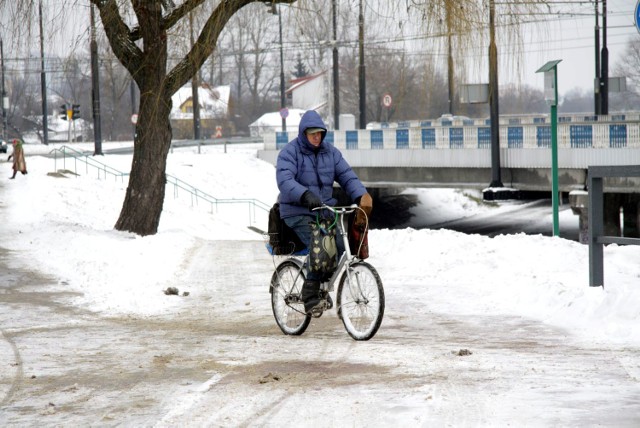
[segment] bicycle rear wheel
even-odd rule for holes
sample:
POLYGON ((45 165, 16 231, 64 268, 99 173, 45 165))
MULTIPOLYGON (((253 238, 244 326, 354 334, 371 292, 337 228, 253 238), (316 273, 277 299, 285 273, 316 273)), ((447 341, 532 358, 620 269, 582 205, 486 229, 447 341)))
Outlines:
POLYGON ((305 280, 304 272, 301 272, 302 264, 299 260, 293 259, 289 259, 278 265, 272 276, 270 288, 272 309, 276 322, 284 334, 289 335, 301 335, 307 328, 312 317, 305 313, 304 306, 301 296, 302 286, 305 280))
POLYGON ((376 270, 366 262, 357 262, 352 265, 343 273, 338 287, 337 296, 338 315, 342 320, 345 328, 351 337, 356 340, 368 340, 374 336, 380 327, 384 313, 385 300, 382 282, 376 270))

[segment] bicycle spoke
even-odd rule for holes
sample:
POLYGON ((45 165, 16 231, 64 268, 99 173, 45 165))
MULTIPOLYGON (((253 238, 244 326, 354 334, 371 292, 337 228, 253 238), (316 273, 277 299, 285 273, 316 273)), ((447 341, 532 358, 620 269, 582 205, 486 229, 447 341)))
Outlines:
POLYGON ((297 261, 287 260, 279 265, 273 275, 271 285, 272 289, 271 292, 272 310, 277 323, 283 333, 291 335, 298 335, 303 333, 306 329, 310 321, 310 317, 300 309, 304 307, 300 295, 304 278, 300 271, 301 265, 297 261))
POLYGON ((381 282, 373 267, 364 262, 359 262, 352 265, 342 277, 338 293, 339 305, 338 311, 349 334, 356 340, 368 340, 377 332, 383 316, 384 308, 384 295, 381 282))

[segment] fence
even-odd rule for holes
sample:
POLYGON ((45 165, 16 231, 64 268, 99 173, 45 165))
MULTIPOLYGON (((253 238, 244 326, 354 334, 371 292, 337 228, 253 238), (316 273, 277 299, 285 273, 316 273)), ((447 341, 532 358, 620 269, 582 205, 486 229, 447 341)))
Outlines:
MULTIPOLYGON (((246 205, 250 229, 260 232, 262 231, 253 225, 259 223, 264 227, 267 223, 267 216, 259 220, 258 212, 268 214, 271 206, 259 200, 250 198, 234 199, 217 198, 197 188, 170 174, 165 174, 167 186, 171 184, 175 200, 179 197, 181 192, 185 192, 190 199, 192 206, 208 205, 210 213, 217 212, 220 206, 231 206, 246 205)), ((50 152, 54 159, 54 169, 58 172, 58 162, 62 162, 62 168, 70 170, 75 174, 79 176, 79 168, 82 168, 87 176, 91 170, 97 171, 97 179, 111 177, 120 178, 124 183, 124 179, 129 177, 129 173, 122 172, 88 155, 67 146, 63 146, 50 152)))
POLYGON ((589 166, 588 171, 589 207, 588 206, 589 218, 589 285, 593 287, 604 286, 603 251, 604 244, 636 245, 640 245, 640 239, 636 238, 609 236, 604 236, 604 221, 603 209, 604 205, 603 190, 603 178, 610 178, 633 177, 640 177, 640 165, 631 165, 627 166, 589 166))
MULTIPOLYGON (((348 130, 328 131, 325 141, 341 149, 352 150, 409 149, 483 149, 490 148, 490 119, 457 119, 448 120, 410 121, 394 123, 382 123, 370 124, 370 128, 365 130, 348 130)), ((640 148, 640 113, 629 113, 604 116, 574 115, 560 115, 558 122, 558 148, 563 149, 585 149, 640 148)), ((550 119, 545 116, 500 117, 500 147, 506 149, 524 149, 551 148, 551 128, 550 119)), ((293 132, 276 132, 264 134, 265 150, 279 150, 298 134, 293 132)))

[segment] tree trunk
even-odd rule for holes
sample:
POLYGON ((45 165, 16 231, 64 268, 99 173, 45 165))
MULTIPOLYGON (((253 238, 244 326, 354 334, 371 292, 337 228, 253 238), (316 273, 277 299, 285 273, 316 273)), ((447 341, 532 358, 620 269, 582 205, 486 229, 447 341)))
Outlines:
MULTIPOLYGON (((142 236, 157 234, 164 201, 166 182, 165 168, 172 137, 170 123, 171 97, 178 89, 194 76, 214 50, 220 33, 233 14, 243 7, 258 0, 228 0, 220 1, 203 26, 199 37, 185 57, 168 73, 167 68, 167 31, 196 8, 203 4, 206 0, 185 0, 175 8, 169 3, 158 0, 130 0, 138 22, 138 27, 130 29, 120 13, 118 0, 89 0, 98 8, 103 26, 112 49, 117 58, 130 73, 140 89, 140 106, 134 141, 134 151, 130 177, 123 206, 115 226, 117 230, 132 232, 142 236), (163 17, 163 7, 169 10, 163 17)), ((278 3, 292 3, 296 0, 272 0, 278 3)))
POLYGON ((157 232, 164 201, 166 182, 165 171, 167 158, 171 143, 171 129, 169 115, 171 108, 170 96, 165 99, 160 99, 148 91, 141 90, 139 117, 139 123, 145 123, 145 126, 136 125, 136 135, 134 143, 134 150, 129 183, 120 216, 115 226, 117 230, 133 232, 142 236, 153 235, 157 232))
POLYGON ((133 232, 142 236, 153 235, 157 232, 164 201, 166 181, 165 171, 167 155, 171 144, 171 134, 170 117, 172 92, 166 90, 167 70, 167 35, 162 23, 160 6, 140 3, 136 12, 146 20, 141 32, 145 48, 141 58, 141 71, 136 80, 140 88, 140 97, 139 118, 137 123, 131 172, 124 202, 119 218, 115 226, 117 230, 133 232))

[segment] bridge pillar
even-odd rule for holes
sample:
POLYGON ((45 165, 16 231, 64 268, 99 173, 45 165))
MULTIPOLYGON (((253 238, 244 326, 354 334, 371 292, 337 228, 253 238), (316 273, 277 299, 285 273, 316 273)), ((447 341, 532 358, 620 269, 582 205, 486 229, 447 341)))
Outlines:
POLYGON ((607 236, 622 236, 621 231, 621 219, 622 195, 620 194, 605 193, 603 196, 604 200, 603 205, 604 233, 607 236))
MULTIPOLYGON (((608 236, 621 236, 635 238, 640 238, 640 194, 605 193, 603 207, 604 234, 608 236)), ((588 212, 588 193, 581 191, 572 191, 569 195, 569 202, 573 213, 579 216, 579 243, 588 244, 589 223, 588 212)))
POLYGON ((622 206, 623 212, 623 233, 625 237, 640 238, 640 229, 639 225, 640 221, 640 194, 627 194, 625 200, 622 206))
POLYGON ((574 214, 579 216, 579 232, 578 241, 583 244, 588 244, 589 231, 588 212, 588 201, 589 199, 587 191, 572 191, 569 195, 569 201, 571 209, 574 214))

